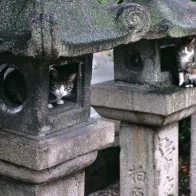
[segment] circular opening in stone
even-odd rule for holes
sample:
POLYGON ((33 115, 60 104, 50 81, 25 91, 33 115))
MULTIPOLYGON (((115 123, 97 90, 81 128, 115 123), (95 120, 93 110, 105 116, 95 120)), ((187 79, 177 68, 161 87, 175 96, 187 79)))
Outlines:
POLYGON ((8 108, 16 108, 23 105, 27 98, 27 87, 25 79, 21 72, 20 72, 16 66, 8 64, 4 64, 0 66, 0 79, 1 91, 1 95, 0 95, 3 102, 8 108))
POLYGON ((125 58, 126 62, 125 60, 126 65, 130 68, 131 66, 131 70, 137 72, 141 71, 143 69, 143 65, 140 53, 138 52, 132 52, 134 53, 129 53, 125 58))

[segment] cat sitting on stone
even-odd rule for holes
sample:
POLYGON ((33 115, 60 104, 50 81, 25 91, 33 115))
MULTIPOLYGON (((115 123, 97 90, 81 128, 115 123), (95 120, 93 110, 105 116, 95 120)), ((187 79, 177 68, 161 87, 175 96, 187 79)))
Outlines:
POLYGON ((194 56, 195 56, 195 38, 191 40, 191 41, 184 45, 180 47, 177 53, 178 70, 179 76, 179 86, 192 87, 195 85, 196 85, 196 60, 194 56))
POLYGON ((53 104, 55 103, 58 104, 64 104, 63 98, 70 95, 74 87, 74 82, 77 74, 75 73, 73 73, 69 75, 65 78, 61 76, 58 71, 54 68, 51 68, 50 70, 50 74, 49 91, 49 101, 48 108, 53 108, 53 104))

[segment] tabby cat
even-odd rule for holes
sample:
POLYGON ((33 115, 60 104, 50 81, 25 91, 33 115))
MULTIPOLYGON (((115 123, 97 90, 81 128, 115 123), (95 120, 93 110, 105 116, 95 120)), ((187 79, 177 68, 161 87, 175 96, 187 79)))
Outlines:
POLYGON ((48 108, 53 108, 53 104, 55 103, 60 104, 64 104, 63 98, 70 95, 74 87, 74 82, 77 74, 75 73, 73 73, 69 75, 65 78, 61 76, 57 70, 53 68, 51 68, 50 71, 50 75, 49 92, 49 101, 48 108))
POLYGON ((177 53, 178 70, 179 80, 179 86, 192 87, 195 85, 196 85, 196 72, 195 47, 195 38, 191 40, 191 41, 184 45, 180 47, 177 53))

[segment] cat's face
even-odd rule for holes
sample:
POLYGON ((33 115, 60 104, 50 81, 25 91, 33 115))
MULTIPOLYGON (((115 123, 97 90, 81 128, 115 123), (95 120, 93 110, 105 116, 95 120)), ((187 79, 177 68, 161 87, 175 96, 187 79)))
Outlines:
POLYGON ((71 93, 72 90, 74 86, 74 81, 76 76, 75 72, 74 74, 71 74, 67 79, 67 80, 61 82, 60 80, 60 83, 57 89, 56 90, 56 94, 63 97, 69 95, 67 94, 71 93))
POLYGON ((52 78, 50 89, 50 93, 51 93, 57 97, 64 97, 70 94, 72 90, 74 87, 74 81, 76 77, 76 73, 71 74, 66 78, 61 79, 63 78, 61 78, 56 70, 51 70, 51 73, 50 74, 52 75, 51 80, 52 78))
POLYGON ((188 55, 189 56, 194 55, 195 43, 195 37, 192 41, 187 44, 186 44, 180 49, 179 54, 182 55, 188 55))
POLYGON ((66 86, 66 85, 63 84, 59 86, 55 89, 54 88, 53 94, 57 96, 62 97, 66 96, 70 93, 72 89, 68 89, 66 86))

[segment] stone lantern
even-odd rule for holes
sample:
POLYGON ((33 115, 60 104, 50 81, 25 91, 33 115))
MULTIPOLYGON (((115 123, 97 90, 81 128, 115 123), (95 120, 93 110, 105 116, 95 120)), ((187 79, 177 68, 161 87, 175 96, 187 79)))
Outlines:
POLYGON ((0 5, 1 14, 0 33, 0 137, 0 195, 19 196, 24 195, 55 196, 65 196, 84 195, 84 169, 95 160, 98 148, 112 142, 114 138, 113 124, 105 121, 97 121, 89 119, 90 109, 90 88, 92 57, 92 53, 112 48, 118 45, 141 39, 149 29, 149 17, 144 8, 135 4, 129 4, 125 7, 113 8, 107 10, 96 1, 86 0, 60 0, 37 0, 33 1, 1 0, 0 5), (50 87, 51 79, 50 74, 51 68, 65 75, 75 74, 71 96, 62 97, 61 104, 53 103, 52 108, 47 106, 50 102, 50 87), (148 22, 143 24, 144 17, 148 22), (125 20, 128 15, 130 20, 125 20))
MULTIPOLYGON (((120 146, 121 150, 120 159, 120 176, 121 196, 128 196, 143 195, 147 196, 178 195, 178 121, 195 113, 196 97, 196 88, 187 89, 178 86, 176 55, 176 46, 181 44, 183 38, 193 38, 196 33, 196 4, 188 0, 136 0, 131 2, 138 3, 146 8, 150 14, 151 18, 151 26, 149 32, 145 35, 143 39, 137 42, 119 46, 114 48, 114 81, 97 84, 92 87, 92 97, 91 101, 93 106, 100 115, 106 118, 113 119, 121 121, 120 132, 120 146)), ((195 195, 195 171, 195 153, 192 154, 192 194, 195 195)), ((130 2, 125 0, 124 6, 130 2)), ((193 148, 192 152, 196 151, 193 148)))

